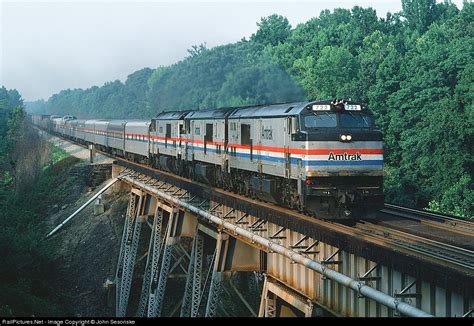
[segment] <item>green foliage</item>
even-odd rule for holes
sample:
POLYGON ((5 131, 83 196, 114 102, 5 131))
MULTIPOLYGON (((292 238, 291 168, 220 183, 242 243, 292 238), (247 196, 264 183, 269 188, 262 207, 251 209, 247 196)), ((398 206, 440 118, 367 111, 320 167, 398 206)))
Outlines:
POLYGON ((312 99, 343 98, 354 98, 357 73, 359 65, 355 57, 347 49, 340 47, 325 46, 320 52, 319 57, 316 61, 311 55, 303 59, 295 60, 294 67, 298 74, 302 77, 300 82, 308 97, 312 99))
POLYGON ((340 97, 366 101, 374 112, 380 129, 384 132, 386 169, 385 189, 388 201, 423 208, 429 206, 467 216, 473 216, 472 202, 473 186, 472 179, 473 163, 472 152, 474 117, 474 67, 473 63, 474 49, 474 3, 465 2, 461 11, 448 0, 438 4, 433 0, 402 0, 402 12, 388 14, 380 20, 373 9, 356 6, 351 9, 324 10, 318 16, 292 29, 286 18, 276 15, 265 17, 258 24, 258 30, 250 39, 209 49, 203 43, 192 47, 187 58, 171 66, 142 70, 130 75, 124 85, 118 81, 85 90, 66 90, 52 96, 45 104, 50 113, 75 114, 81 117, 149 118, 162 111, 258 104, 300 100, 304 98, 316 99, 340 97))
POLYGON ((436 0, 402 0, 403 15, 407 20, 410 27, 422 33, 426 31, 426 30, 435 18, 436 0))
POLYGON ((290 34, 291 29, 291 25, 289 24, 288 19, 282 16, 274 14, 268 17, 264 17, 257 25, 259 28, 257 32, 251 36, 251 40, 257 43, 264 45, 270 45, 274 46, 284 42, 290 34))
MULTIPOLYGON (((27 141, 31 134, 24 130, 25 113, 22 106, 21 96, 14 90, 7 91, 3 86, 0 90, 0 188, 0 255, 2 259, 0 266, 0 315, 13 317, 26 316, 57 316, 64 314, 58 300, 48 285, 49 278, 52 273, 54 252, 48 242, 42 240, 46 231, 42 220, 50 210, 52 203, 66 195, 66 190, 71 184, 63 180, 67 167, 62 170, 57 169, 61 163, 57 163, 46 170, 39 178, 28 185, 29 191, 17 193, 15 187, 16 182, 21 178, 18 174, 17 166, 23 164, 26 156, 17 155, 18 151, 31 152, 31 149, 17 148, 25 143, 33 146, 37 143, 27 141)), ((34 151, 40 157, 40 145, 34 151)), ((60 155, 58 151, 53 159, 58 159, 60 155)), ((68 168, 76 161, 69 161, 68 168)))
MULTIPOLYGON (((50 164, 53 165, 61 161, 70 156, 67 152, 62 149, 55 146, 51 144, 50 146, 51 148, 50 154, 51 152, 51 157, 50 164)), ((47 167, 46 165, 45 170, 47 167)))
POLYGON ((211 50, 203 50, 170 67, 160 67, 156 69, 149 80, 148 104, 150 108, 156 108, 152 115, 163 111, 202 108, 203 109, 248 104, 260 104, 304 99, 303 93, 287 72, 282 69, 272 61, 272 58, 264 53, 259 46, 251 42, 243 41, 236 44, 217 47, 211 50))
POLYGON ((23 122, 24 113, 22 108, 23 102, 19 93, 15 90, 8 90, 4 87, 0 87, 0 171, 9 168, 6 164, 11 160, 7 157, 8 153, 13 147, 15 140, 15 136, 18 130, 18 126, 23 122))
POLYGON ((435 200, 429 202, 427 209, 436 212, 442 212, 457 216, 473 219, 473 215, 470 215, 474 209, 474 193, 472 190, 472 178, 468 175, 463 175, 458 181, 448 188, 448 190, 444 193, 439 202, 435 200), (457 201, 461 198, 461 202, 457 201))
POLYGON ((42 99, 39 100, 31 102, 27 102, 23 103, 25 104, 26 111, 31 114, 40 114, 43 112, 47 111, 47 102, 42 99))
POLYGON ((2 264, 0 264, 0 278, 2 282, 0 286, 0 312, 8 316, 58 316, 65 314, 59 302, 60 298, 49 288, 48 281, 54 274, 54 250, 50 243, 43 239, 48 230, 46 225, 41 221, 47 216, 53 213, 52 206, 56 203, 64 201, 75 180, 66 178, 69 170, 79 160, 69 157, 49 166, 32 185, 30 191, 18 195, 11 191, 4 191, 4 195, 0 200, 1 207, 0 214, 0 254, 2 258, 2 264))

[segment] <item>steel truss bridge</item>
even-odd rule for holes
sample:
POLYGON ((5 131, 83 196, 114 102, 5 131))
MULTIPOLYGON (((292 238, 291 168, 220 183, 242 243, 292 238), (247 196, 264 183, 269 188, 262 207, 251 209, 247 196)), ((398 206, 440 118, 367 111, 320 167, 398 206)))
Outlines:
MULTIPOLYGON (((351 226, 318 220, 293 211, 194 183, 189 180, 119 159, 112 167, 113 181, 94 196, 90 202, 109 187, 114 191, 128 191, 129 197, 114 284, 116 316, 161 317, 168 299, 167 292, 176 290, 166 286, 173 277, 185 277, 185 288, 178 303, 169 309, 172 314, 187 317, 209 317, 226 314, 222 294, 229 291, 224 284, 229 284, 248 311, 249 316, 275 317, 282 316, 323 316, 380 317, 409 316, 419 317, 440 316, 472 317, 474 305, 474 254, 472 250, 424 238, 363 221, 351 226), (252 306, 232 281, 232 275, 250 271, 252 288, 261 289, 258 307, 252 306), (133 295, 134 289, 141 289, 138 295, 133 295)), ((472 224, 461 224, 463 236, 473 237, 472 224)))

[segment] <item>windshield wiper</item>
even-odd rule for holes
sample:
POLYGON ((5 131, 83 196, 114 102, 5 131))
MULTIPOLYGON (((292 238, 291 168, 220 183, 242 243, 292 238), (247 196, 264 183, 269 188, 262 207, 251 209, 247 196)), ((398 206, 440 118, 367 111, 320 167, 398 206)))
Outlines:
POLYGON ((371 126, 370 123, 369 119, 365 116, 362 116, 363 119, 366 126, 369 127, 371 126))
POLYGON ((327 112, 323 112, 333 120, 336 120, 334 115, 331 115, 327 112))
POLYGON ((350 115, 353 119, 357 120, 355 115, 351 112, 350 111, 346 111, 346 113, 350 114, 350 115))

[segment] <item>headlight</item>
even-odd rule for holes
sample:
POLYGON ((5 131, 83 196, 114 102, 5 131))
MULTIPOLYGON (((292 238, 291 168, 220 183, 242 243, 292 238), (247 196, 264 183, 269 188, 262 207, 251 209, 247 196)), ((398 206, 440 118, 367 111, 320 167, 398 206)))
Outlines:
POLYGON ((346 137, 349 142, 352 138, 352 136, 351 135, 347 135, 346 137))
POLYGON ((346 135, 341 135, 341 140, 345 141, 347 139, 346 135))

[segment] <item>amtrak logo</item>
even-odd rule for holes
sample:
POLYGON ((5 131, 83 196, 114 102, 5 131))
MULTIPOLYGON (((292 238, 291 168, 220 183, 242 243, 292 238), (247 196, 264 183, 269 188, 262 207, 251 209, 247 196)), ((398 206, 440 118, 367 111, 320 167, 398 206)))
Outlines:
POLYGON ((360 153, 350 154, 345 153, 341 154, 335 154, 331 152, 328 159, 330 161, 360 161, 362 160, 361 155, 360 153))

